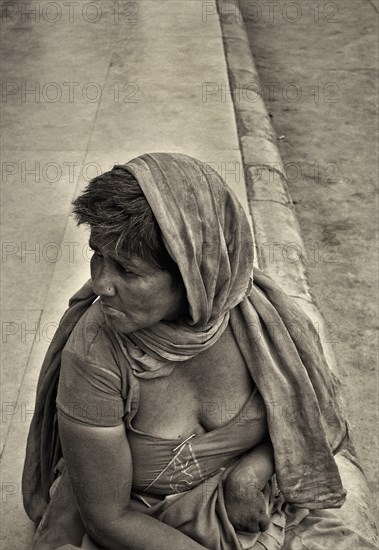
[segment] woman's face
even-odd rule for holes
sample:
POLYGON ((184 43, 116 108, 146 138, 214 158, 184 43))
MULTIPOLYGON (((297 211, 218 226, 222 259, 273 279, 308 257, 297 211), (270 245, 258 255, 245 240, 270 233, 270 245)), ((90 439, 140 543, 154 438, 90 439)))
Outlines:
POLYGON ((174 321, 181 317, 184 312, 186 304, 186 296, 183 282, 176 286, 173 285, 173 277, 170 272, 161 270, 149 263, 137 257, 127 258, 120 254, 116 257, 111 249, 101 246, 91 234, 90 246, 94 251, 91 261, 91 275, 93 283, 94 292, 100 296, 100 302, 107 323, 114 331, 127 334, 146 327, 151 326, 162 320, 174 321))

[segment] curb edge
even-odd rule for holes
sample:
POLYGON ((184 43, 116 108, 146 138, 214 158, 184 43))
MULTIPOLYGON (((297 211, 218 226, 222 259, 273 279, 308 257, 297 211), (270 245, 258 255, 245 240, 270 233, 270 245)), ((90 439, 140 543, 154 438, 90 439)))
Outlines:
MULTIPOLYGON (((243 110, 236 99, 235 84, 252 85, 257 92, 261 89, 259 76, 250 47, 242 15, 238 5, 239 0, 215 0, 219 16, 230 88, 235 112, 238 137, 243 165, 248 202, 258 254, 257 263, 259 268, 263 270, 282 286, 287 293, 294 298, 308 315, 315 326, 322 327, 319 333, 322 346, 334 379, 339 387, 338 400, 343 411, 345 409, 337 365, 332 347, 325 337, 324 320, 308 281, 304 244, 287 185, 283 162, 278 148, 275 142, 276 136, 265 104, 261 94, 258 102, 251 102, 243 110), (262 247, 269 237, 269 243, 284 243, 289 237, 289 244, 300 246, 302 253, 294 263, 269 261, 262 253, 262 247), (264 173, 263 183, 268 171, 275 176, 264 183, 270 183, 269 189, 260 189, 251 171, 259 169, 259 177, 264 173), (229 12, 222 14, 222 5, 230 7, 229 12), (270 169, 274 162, 278 169, 270 169)), ((352 446, 336 455, 343 484, 348 487, 351 498, 346 501, 342 514, 348 526, 350 522, 361 526, 373 543, 377 542, 375 523, 370 505, 370 497, 366 477, 358 462, 353 439, 352 446)))
POLYGON ((338 376, 338 370, 332 348, 327 337, 325 323, 309 284, 308 279, 304 244, 287 184, 283 161, 275 141, 277 139, 264 100, 259 93, 261 89, 259 76, 250 47, 242 16, 237 3, 230 0, 216 0, 221 29, 229 81, 235 114, 246 185, 247 196, 257 249, 257 265, 275 280, 297 301, 318 328, 323 348, 330 368, 334 374, 338 376), (257 101, 244 101, 242 107, 239 96, 242 89, 256 92, 257 101), (271 252, 276 244, 283 246, 281 262, 273 261, 271 252), (294 261, 288 259, 288 251, 292 247, 299 254, 294 261), (264 250, 268 245, 269 254, 264 250), (224 9, 229 6, 229 10, 224 9))

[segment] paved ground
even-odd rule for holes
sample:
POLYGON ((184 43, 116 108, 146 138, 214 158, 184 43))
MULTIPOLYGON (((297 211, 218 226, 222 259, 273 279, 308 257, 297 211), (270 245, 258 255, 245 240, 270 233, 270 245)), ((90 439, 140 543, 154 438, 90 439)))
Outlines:
MULTIPOLYGON (((377 506, 378 485, 377 430, 378 425, 377 340, 376 336, 378 308, 377 277, 377 178, 378 156, 377 115, 377 80, 378 2, 363 0, 340 0, 336 2, 288 2, 284 0, 271 3, 241 1, 251 46, 260 75, 264 97, 279 139, 278 143, 286 168, 290 191, 301 228, 306 250, 310 283, 330 330, 330 338, 340 369, 350 420, 354 430, 357 447, 377 506)), ((274 253, 280 255, 282 251, 279 246, 274 253)))

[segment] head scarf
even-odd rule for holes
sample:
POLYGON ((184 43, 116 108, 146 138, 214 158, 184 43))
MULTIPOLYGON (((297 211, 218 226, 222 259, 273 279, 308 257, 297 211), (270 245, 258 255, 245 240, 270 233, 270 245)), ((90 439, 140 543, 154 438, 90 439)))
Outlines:
POLYGON ((211 347, 222 334, 229 323, 230 311, 242 300, 251 284, 254 246, 247 217, 235 195, 215 171, 207 165, 185 155, 158 153, 139 157, 122 166, 114 166, 117 170, 122 169, 132 173, 138 182, 157 220, 167 250, 178 266, 185 286, 189 308, 189 318, 175 323, 163 322, 122 337, 128 358, 136 375, 145 378, 167 376, 175 366, 174 362, 186 360, 211 347))
MULTIPOLYGON (((229 324, 256 385, 265 402, 269 433, 273 445, 277 480, 286 502, 305 508, 326 508, 342 506, 346 496, 333 454, 348 444, 349 436, 346 423, 338 408, 336 393, 336 383, 326 362, 318 336, 310 320, 291 298, 271 279, 253 267, 253 241, 246 214, 232 191, 212 168, 188 156, 179 154, 156 153, 143 155, 113 169, 124 169, 135 176, 156 218, 167 250, 178 266, 185 286, 189 308, 189 318, 176 323, 162 322, 129 335, 116 335, 136 376, 145 377, 167 376, 177 365, 213 345, 229 324)), ((29 433, 23 479, 24 505, 30 517, 37 521, 48 501, 53 467, 61 449, 54 419, 56 387, 59 374, 61 352, 74 325, 95 298, 91 285, 87 283, 74 297, 51 344, 42 367, 37 390, 36 408, 29 433)))

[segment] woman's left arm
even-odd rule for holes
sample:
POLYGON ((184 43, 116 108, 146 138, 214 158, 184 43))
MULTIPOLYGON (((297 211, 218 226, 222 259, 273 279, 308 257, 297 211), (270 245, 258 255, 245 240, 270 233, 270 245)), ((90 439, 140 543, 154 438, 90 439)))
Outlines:
POLYGON ((237 463, 235 467, 230 473, 227 479, 235 482, 250 482, 250 484, 254 484, 258 489, 262 490, 266 484, 271 478, 275 472, 275 465, 272 445, 270 439, 265 439, 265 441, 255 447, 237 463))
POLYGON ((269 523, 269 518, 267 512, 267 503, 263 493, 263 489, 266 484, 271 478, 275 472, 275 468, 272 444, 268 439, 255 447, 239 461, 233 470, 229 474, 224 485, 224 492, 225 504, 229 519, 235 528, 240 531, 256 532, 265 530, 269 523))

